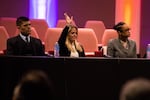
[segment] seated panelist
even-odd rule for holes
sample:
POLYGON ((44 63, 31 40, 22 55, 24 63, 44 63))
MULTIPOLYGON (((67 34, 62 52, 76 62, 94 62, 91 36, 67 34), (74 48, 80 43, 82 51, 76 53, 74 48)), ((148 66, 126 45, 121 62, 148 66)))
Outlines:
POLYGON ((21 17, 18 17, 16 21, 16 25, 20 33, 16 36, 9 38, 7 41, 6 55, 24 56, 44 56, 45 54, 44 46, 43 45, 41 40, 31 36, 30 33, 31 35, 31 23, 28 17, 23 16, 19 16, 21 17))

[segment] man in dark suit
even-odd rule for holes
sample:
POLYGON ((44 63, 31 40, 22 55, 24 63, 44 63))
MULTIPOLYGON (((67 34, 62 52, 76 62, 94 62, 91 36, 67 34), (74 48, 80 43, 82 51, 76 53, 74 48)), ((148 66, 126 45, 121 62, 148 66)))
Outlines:
POLYGON ((9 38, 7 41, 7 45, 6 54, 9 55, 25 56, 44 56, 45 54, 44 47, 41 40, 31 36, 30 33, 31 35, 31 23, 28 17, 20 16, 22 17, 18 17, 16 21, 17 28, 18 28, 20 33, 17 36, 9 38))

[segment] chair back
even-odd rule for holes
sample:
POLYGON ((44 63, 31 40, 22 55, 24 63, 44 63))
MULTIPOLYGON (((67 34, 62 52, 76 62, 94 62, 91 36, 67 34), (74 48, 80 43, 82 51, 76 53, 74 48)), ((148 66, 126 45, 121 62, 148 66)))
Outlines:
POLYGON ((45 45, 45 51, 47 52, 54 51, 54 46, 55 44, 58 40, 63 29, 64 28, 48 28, 46 32, 44 41, 45 45))
POLYGON ((105 29, 106 29, 104 24, 103 21, 97 20, 87 20, 84 27, 87 28, 92 28, 94 31, 96 35, 98 42, 98 44, 101 44, 102 42, 102 37, 104 33, 105 29))
MULTIPOLYGON (((66 25, 66 20, 64 19, 59 19, 57 22, 56 27, 59 28, 64 28, 66 25)), ((72 24, 75 25, 77 24, 75 22, 74 19, 72 24)))
POLYGON ((43 41, 44 41, 45 34, 47 30, 49 27, 47 21, 44 19, 30 19, 31 24, 32 28, 33 26, 37 32, 38 35, 42 42, 43 41))
POLYGON ((78 28, 78 41, 83 45, 85 52, 93 52, 98 51, 98 41, 94 31, 92 30, 94 29, 88 28, 78 28))
POLYGON ((102 46, 107 46, 109 40, 114 38, 118 38, 118 34, 116 30, 112 29, 105 29, 102 39, 102 46))
POLYGON ((6 51, 7 40, 9 37, 8 33, 5 27, 4 26, 0 26, 0 42, 1 40, 0 45, 0 54, 4 53, 5 49, 6 51))
POLYGON ((9 35, 9 37, 13 37, 15 35, 16 27, 16 18, 10 17, 1 17, 0 20, 0 25, 5 27, 9 35))

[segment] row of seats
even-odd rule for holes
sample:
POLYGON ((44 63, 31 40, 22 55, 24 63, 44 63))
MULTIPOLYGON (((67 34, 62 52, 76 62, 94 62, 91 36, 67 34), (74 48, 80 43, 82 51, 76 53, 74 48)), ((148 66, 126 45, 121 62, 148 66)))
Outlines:
MULTIPOLYGON (((107 43, 110 38, 115 38, 118 36, 116 31, 112 29, 106 29, 104 23, 101 21, 90 20, 85 23, 85 27, 83 28, 79 28, 79 32, 78 41, 82 43, 85 49, 85 52, 88 54, 94 53, 94 52, 99 50, 98 47, 101 46, 107 46, 107 43)), ((55 28, 50 28, 47 23, 46 20, 42 19, 31 19, 32 30, 31 35, 42 40, 42 41, 45 46, 45 50, 46 52, 53 51, 53 47, 55 43, 58 39, 62 30, 66 24, 65 20, 63 19, 58 20, 57 24, 55 28)), ((16 20, 16 18, 2 17, 0 19, 0 25, 5 27, 7 32, 9 34, 7 38, 10 37, 14 36, 18 34, 18 29, 16 29, 16 24, 15 26, 16 20)), ((6 46, 2 46, 4 47, 2 48, 0 48, 1 51, 6 49, 6 46)), ((73 24, 76 25, 75 21, 73 21, 73 24)), ((6 41, 3 43, 6 45, 6 41)))
MULTIPOLYGON (((95 33, 93 29, 89 28, 78 28, 78 41, 82 44, 83 44, 85 51, 87 55, 95 55, 95 52, 99 51, 99 48, 103 48, 104 46, 106 49, 108 41, 113 38, 117 38, 118 36, 117 32, 115 30, 111 29, 105 29, 104 33, 102 37, 102 42, 101 47, 99 47, 98 40, 95 33)), ((58 39, 60 35, 63 28, 48 28, 48 30, 47 30, 45 35, 45 39, 44 44, 45 42, 45 48, 46 52, 51 51, 53 51, 53 48, 55 43, 58 39)), ((106 55, 106 52, 105 53, 106 55)))
MULTIPOLYGON (((44 41, 45 31, 46 33, 47 28, 49 28, 47 21, 44 19, 30 19, 31 23, 31 25, 35 28, 36 32, 37 33, 39 38, 43 41, 44 41)), ((16 18, 10 17, 0 17, 0 26, 4 26, 6 29, 10 37, 12 37, 16 35, 16 29, 17 31, 16 22, 16 18)))
MULTIPOLYGON (((85 23, 84 28, 89 28, 93 29, 94 32, 97 38, 98 42, 98 46, 99 48, 103 47, 104 51, 103 49, 104 53, 105 56, 107 53, 107 46, 108 40, 112 39, 113 38, 117 38, 118 36, 117 32, 115 30, 111 29, 107 29, 105 26, 104 22, 100 20, 87 20, 85 23)), ((56 28, 57 27, 64 27, 66 23, 65 20, 66 19, 60 19, 62 20, 58 20, 56 28)), ((75 21, 73 21, 73 24, 76 25, 75 21)))
MULTIPOLYGON (((49 27, 47 21, 44 19, 30 19, 30 20, 32 27, 34 27, 36 31, 36 32, 41 40, 44 41, 44 37, 46 32, 49 27)), ((16 35, 16 29, 17 31, 16 23, 16 19, 18 18, 10 17, 0 17, 0 26, 4 26, 6 29, 10 37, 12 37, 16 35)), ((56 27, 61 27, 62 28, 66 25, 66 21, 64 20, 60 20, 62 19, 58 20, 56 27)), ((73 23, 74 24, 75 24, 74 20, 73 23)))
MULTIPOLYGON (((102 37, 104 32, 106 28, 104 23, 102 22, 104 21, 98 20, 87 20, 85 23, 84 27, 87 28, 92 28, 94 31, 98 40, 98 44, 102 44, 102 37)), ((38 34, 40 39, 43 41, 44 41, 45 31, 46 33, 47 28, 49 28, 47 21, 44 19, 31 19, 31 23, 32 25, 36 30, 38 34)), ((14 36, 14 34, 16 31, 16 18, 10 17, 0 17, 0 24, 1 26, 5 26, 6 30, 7 30, 10 37, 14 36)), ((66 20, 64 19, 59 19, 57 22, 56 27, 59 28, 64 28, 64 27, 66 24, 66 20)), ((73 24, 76 25, 75 21, 73 19, 73 24)))
MULTIPOLYGON (((103 22, 104 21, 96 20, 87 20, 85 23, 84 28, 92 28, 94 31, 98 40, 98 43, 101 44, 102 42, 102 38, 104 31, 106 28, 103 22)), ((66 24, 66 20, 64 19, 59 19, 57 22, 56 27, 63 28, 66 24)), ((73 21, 73 24, 76 25, 76 23, 77 22, 73 21)))
MULTIPOLYGON (((94 55, 96 54, 94 53, 99 51, 98 46, 98 41, 94 31, 92 30, 94 29, 88 28, 78 28, 79 35, 78 36, 78 40, 84 47, 86 55, 94 55)), ((54 51, 54 45, 55 43, 58 39, 60 35, 62 30, 64 29, 62 28, 48 28, 46 32, 45 33, 44 39, 45 51, 48 52, 54 51)), ((8 33, 4 26, 0 26, 0 31, 1 35, 0 37, 1 41, 0 50, 2 54, 4 52, 2 51, 6 49, 6 41, 9 37, 8 33)), ((114 38, 117 37, 117 33, 112 29, 106 29, 102 38, 103 44, 102 46, 107 46, 107 43, 110 38, 114 38)), ((34 27, 32 27, 32 30, 31 35, 34 37, 39 38, 39 37, 34 27)), ((18 33, 18 28, 15 33, 16 36, 18 33)))
MULTIPOLYGON (((112 29, 107 29, 105 26, 104 22, 100 20, 87 20, 85 23, 84 28, 89 28, 93 29, 96 35, 98 42, 99 45, 103 45, 102 44, 106 46, 107 42, 106 41, 111 38, 116 37, 117 37, 116 31, 112 29), (104 36, 102 35, 105 34, 104 36), (106 35, 109 34, 108 36, 106 35), (104 39, 107 38, 106 40, 104 39)), ((63 28, 66 24, 66 23, 65 19, 62 19, 58 20, 58 21, 56 25, 56 27, 63 28)), ((75 21, 73 21, 73 24, 76 25, 75 21)))
MULTIPOLYGON (((78 40, 84 47, 86 53, 95 53, 93 52, 98 51, 98 43, 97 38, 93 30, 89 28, 79 28, 78 31, 78 40)), ((57 41, 60 35, 62 30, 64 29, 62 28, 48 28, 48 29, 45 35, 45 39, 44 44, 45 42, 45 48, 46 52, 53 51, 54 49, 53 50, 55 42, 57 41)))

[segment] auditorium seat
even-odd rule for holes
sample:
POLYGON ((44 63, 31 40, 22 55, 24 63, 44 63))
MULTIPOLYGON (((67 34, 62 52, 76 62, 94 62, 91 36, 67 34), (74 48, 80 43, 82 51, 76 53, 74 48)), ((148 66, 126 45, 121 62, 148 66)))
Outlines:
POLYGON ((52 54, 54 50, 54 45, 57 41, 63 29, 64 28, 48 28, 45 34, 45 40, 44 38, 45 46, 45 52, 48 53, 52 54))
POLYGON ((30 19, 31 24, 32 28, 33 26, 37 32, 38 35, 41 40, 44 41, 45 34, 47 30, 49 27, 47 21, 44 19, 30 19))
POLYGON ((92 30, 94 29, 88 28, 78 28, 78 41, 83 45, 86 55, 86 56, 91 55, 92 56, 93 55, 94 57, 95 53, 96 51, 97 53, 98 49, 98 41, 94 31, 92 30))
POLYGON ((10 17, 0 17, 0 25, 5 27, 9 35, 9 37, 13 37, 15 33, 16 29, 16 18, 10 17))
POLYGON ((104 33, 105 29, 106 29, 104 24, 103 21, 97 20, 87 20, 84 26, 86 28, 92 28, 94 31, 96 35, 98 42, 99 45, 101 45, 102 41, 102 37, 104 33))
POLYGON ((8 33, 5 27, 4 26, 0 26, 0 42, 1 40, 0 45, 0 54, 5 54, 7 42, 7 40, 9 37, 8 33))
MULTIPOLYGON (((98 52, 98 42, 95 34, 93 30, 89 28, 78 28, 78 41, 83 45, 85 52, 86 56, 95 56, 95 52, 98 52)), ((63 29, 64 28, 48 28, 48 29, 45 35, 45 52, 48 53, 52 54, 54 50, 54 45, 57 41, 63 29)))
POLYGON ((114 29, 105 29, 102 39, 102 46, 107 46, 107 44, 110 39, 117 38, 118 36, 117 30, 116 32, 114 29))
MULTIPOLYGON (((64 28, 66 25, 66 20, 64 19, 58 19, 56 26, 58 28, 64 28)), ((77 24, 75 22, 74 19, 72 24, 75 25, 77 24)))
POLYGON ((103 55, 107 55, 107 45, 109 40, 114 38, 118 38, 118 34, 116 30, 112 29, 105 29, 102 39, 102 45, 103 51, 103 55))

